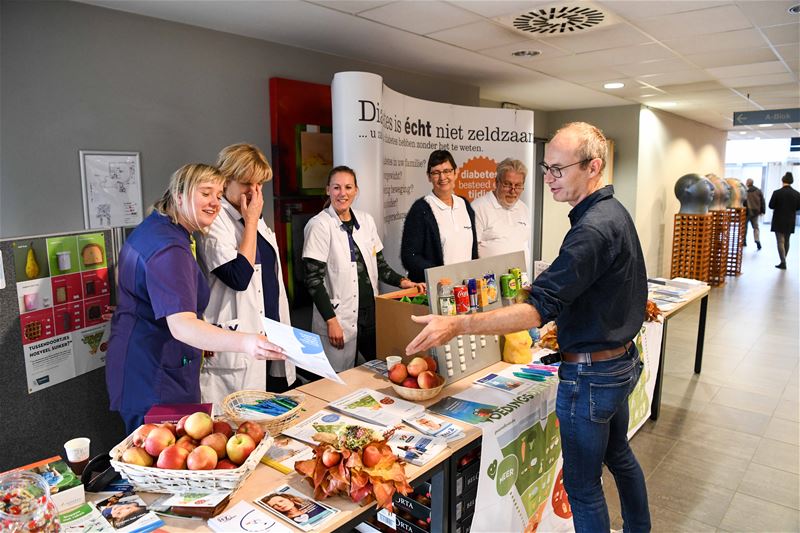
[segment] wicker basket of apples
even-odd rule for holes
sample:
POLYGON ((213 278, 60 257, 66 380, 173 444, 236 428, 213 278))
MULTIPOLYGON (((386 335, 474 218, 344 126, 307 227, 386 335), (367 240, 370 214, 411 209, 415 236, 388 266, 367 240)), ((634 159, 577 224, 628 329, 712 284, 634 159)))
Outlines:
POLYGON ((401 362, 394 365, 389 369, 388 376, 394 390, 400 397, 412 401, 423 401, 436 397, 442 390, 445 384, 444 378, 436 373, 437 367, 436 360, 429 356, 413 358, 407 365, 401 362))
POLYGON ((258 423, 244 422, 236 428, 223 419, 214 420, 204 411, 184 416, 178 423, 143 424, 110 452, 112 466, 138 490, 154 492, 175 493, 197 490, 236 490, 255 468, 272 443, 272 439, 258 423))

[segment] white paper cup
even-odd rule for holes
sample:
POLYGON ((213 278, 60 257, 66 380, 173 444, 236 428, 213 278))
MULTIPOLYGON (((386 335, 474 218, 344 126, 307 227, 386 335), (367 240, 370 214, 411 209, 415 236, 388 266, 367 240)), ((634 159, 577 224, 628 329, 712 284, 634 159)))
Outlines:
POLYGON ((71 463, 78 463, 82 461, 88 460, 90 449, 90 438, 75 438, 65 442, 64 447, 67 456, 67 460, 71 463))
POLYGON ((402 362, 402 357, 398 356, 388 356, 386 357, 387 369, 390 370, 395 365, 401 362, 402 362))

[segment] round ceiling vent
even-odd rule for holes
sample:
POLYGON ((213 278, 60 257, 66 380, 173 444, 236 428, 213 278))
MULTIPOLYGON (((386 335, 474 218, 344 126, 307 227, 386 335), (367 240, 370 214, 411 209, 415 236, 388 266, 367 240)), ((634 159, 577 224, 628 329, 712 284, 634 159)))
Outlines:
POLYGON ((531 11, 517 16, 513 21, 513 25, 517 30, 529 33, 542 34, 560 34, 574 32, 592 28, 603 22, 605 16, 603 12, 591 7, 574 7, 564 6, 531 11))

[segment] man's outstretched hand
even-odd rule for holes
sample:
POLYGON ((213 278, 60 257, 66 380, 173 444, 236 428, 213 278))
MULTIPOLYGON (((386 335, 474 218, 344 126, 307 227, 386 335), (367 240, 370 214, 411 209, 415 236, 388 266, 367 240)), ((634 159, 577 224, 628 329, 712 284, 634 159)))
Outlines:
POLYGON ((463 317, 453 316, 443 316, 430 314, 419 316, 410 316, 414 322, 425 324, 424 329, 410 342, 406 348, 406 354, 409 355, 437 346, 443 345, 459 333, 463 317))

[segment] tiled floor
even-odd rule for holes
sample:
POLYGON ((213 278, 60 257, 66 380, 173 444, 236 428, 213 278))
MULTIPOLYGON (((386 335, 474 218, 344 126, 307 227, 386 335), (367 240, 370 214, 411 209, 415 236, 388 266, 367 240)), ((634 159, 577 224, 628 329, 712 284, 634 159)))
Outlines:
MULTIPOLYGON (((646 475, 654 532, 800 532, 800 485, 798 480, 800 451, 798 372, 800 326, 800 241, 795 233, 786 272, 773 268, 778 262, 773 233, 761 231, 764 247, 759 253, 752 244, 744 249, 742 276, 729 279, 723 287, 711 290, 702 373, 695 376, 693 370, 699 303, 675 316, 669 322, 661 414, 657 422, 648 421, 631 442, 646 475)), ((614 528, 622 527, 616 490, 611 476, 606 472, 603 480, 614 528)))

